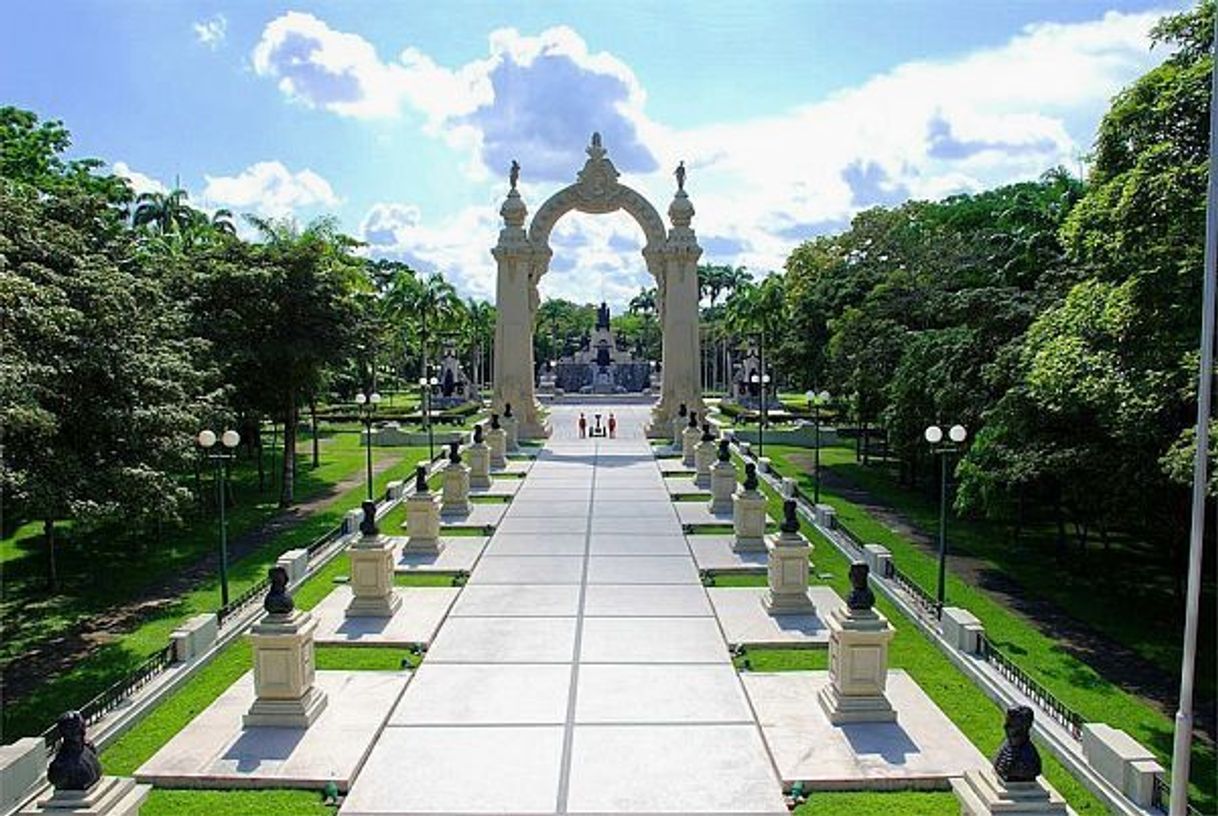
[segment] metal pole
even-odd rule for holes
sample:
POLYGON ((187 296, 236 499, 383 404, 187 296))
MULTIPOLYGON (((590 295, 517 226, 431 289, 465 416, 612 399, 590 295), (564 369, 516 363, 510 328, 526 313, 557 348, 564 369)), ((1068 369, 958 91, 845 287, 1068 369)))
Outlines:
POLYGON ((227 571, 227 534, 225 500, 225 484, 227 477, 226 462, 222 454, 215 459, 216 469, 216 478, 219 503, 220 527, 220 571, 222 606, 226 607, 229 603, 229 593, 227 571))
POLYGON ((372 461, 371 431, 372 421, 371 410, 366 409, 364 413, 364 421, 366 432, 367 492, 369 501, 373 500, 373 484, 372 461))
POLYGON ((434 449, 434 433, 432 424, 431 409, 431 389, 430 378, 428 378, 428 383, 425 387, 425 397, 427 420, 427 424, 429 451, 429 456, 431 460, 435 460, 434 449))
POLYGON ((1170 816, 1186 816, 1193 726, 1193 698, 1205 522, 1209 429, 1213 380, 1216 297, 1218 282, 1216 243, 1218 239, 1218 76, 1218 15, 1214 20, 1213 66, 1211 80, 1211 94, 1208 195, 1204 259, 1200 363, 1197 397, 1197 419, 1190 531, 1190 547, 1186 613, 1181 670, 1180 702, 1176 716, 1171 775, 1170 816))
POLYGON ((761 402, 759 418, 758 451, 759 457, 764 455, 764 436, 767 413, 766 408, 765 371, 765 332, 763 328, 760 333, 759 352, 759 381, 761 402))
POLYGON ((944 450, 939 452, 941 463, 940 519, 939 524, 939 553, 937 599, 938 607, 940 614, 944 605, 945 599, 945 582, 947 549, 946 534, 946 512, 947 462, 948 452, 944 450))
POLYGON ((820 466, 820 408, 818 402, 814 404, 814 421, 815 435, 814 464, 815 468, 814 491, 814 504, 820 504, 820 485, 821 481, 820 466))

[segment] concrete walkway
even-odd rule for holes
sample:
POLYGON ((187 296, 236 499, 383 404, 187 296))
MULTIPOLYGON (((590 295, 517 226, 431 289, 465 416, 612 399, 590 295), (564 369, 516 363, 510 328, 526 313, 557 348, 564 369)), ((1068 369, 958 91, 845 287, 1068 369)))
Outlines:
POLYGON ((664 481, 642 431, 649 412, 645 406, 586 406, 585 414, 613 411, 619 424, 617 440, 575 439, 579 406, 553 410, 554 433, 518 492, 429 651, 376 742, 343 807, 342 814, 496 814, 786 813, 777 776, 697 571, 664 481))

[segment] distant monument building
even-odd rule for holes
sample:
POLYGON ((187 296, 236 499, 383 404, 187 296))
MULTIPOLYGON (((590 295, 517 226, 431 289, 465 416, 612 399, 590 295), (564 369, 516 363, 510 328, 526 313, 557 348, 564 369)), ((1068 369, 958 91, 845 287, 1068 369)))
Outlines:
POLYGON ((438 384, 432 397, 433 408, 448 408, 480 399, 477 387, 465 376, 452 344, 448 343, 445 347, 439 366, 438 384))
MULTIPOLYGON (((557 362, 553 385, 567 393, 605 394, 638 393, 650 388, 651 366, 645 361, 637 361, 629 351, 619 349, 614 331, 611 326, 609 306, 602 301, 598 309, 595 327, 580 351, 557 362)), ((542 386, 547 376, 543 373, 542 386)))

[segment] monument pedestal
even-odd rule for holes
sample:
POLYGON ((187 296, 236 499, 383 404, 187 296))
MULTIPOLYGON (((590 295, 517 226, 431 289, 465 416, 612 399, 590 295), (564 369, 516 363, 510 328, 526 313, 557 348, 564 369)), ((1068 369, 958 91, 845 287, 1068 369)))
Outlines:
POLYGON ((490 475, 491 459, 491 451, 489 445, 482 443, 474 443, 467 448, 466 453, 469 462, 470 478, 469 483, 471 488, 489 488, 493 483, 490 475))
POLYGON ((515 417, 505 416, 501 418, 501 425, 506 434, 505 443, 507 453, 515 453, 519 451, 519 426, 515 417))
POLYGON ((888 645, 895 632, 885 617, 874 609, 858 610, 839 608, 830 613, 827 620, 829 631, 830 682, 820 693, 819 702, 833 725, 862 722, 893 722, 897 716, 886 696, 888 645))
POLYGON ((138 816, 141 806, 150 794, 151 786, 138 784, 130 777, 103 776, 86 791, 58 790, 49 797, 37 800, 33 805, 20 811, 18 816, 138 816))
POLYGON ((717 446, 713 440, 703 440, 696 445, 694 466, 696 471, 694 479, 696 486, 705 489, 711 487, 711 467, 716 458, 717 446))
POLYGON ((1022 816, 1029 814, 1064 816, 1071 812, 1063 798, 1043 781, 1042 776, 1031 782, 1003 782, 991 768, 980 770, 967 770, 962 778, 951 779, 952 788, 960 802, 962 816, 1022 816))
POLYGON ((733 523, 735 538, 731 548, 737 552, 763 552, 767 550, 765 539, 766 515, 766 499, 759 491, 742 489, 732 497, 733 523))
POLYGON ((406 500, 407 521, 405 525, 409 536, 404 546, 405 552, 419 552, 436 553, 443 547, 439 540, 440 530, 441 497, 428 492, 426 493, 415 493, 406 500))
POLYGON ((349 548, 350 566, 350 585, 353 596, 345 611, 346 617, 392 617, 401 605, 401 598, 394 590, 393 577, 394 573, 393 542, 384 535, 364 536, 349 548))
POLYGON ((672 446, 674 450, 682 450, 682 439, 683 432, 688 423, 688 416, 676 416, 671 420, 672 430, 672 446))
POLYGON ((695 467, 695 450, 701 439, 701 433, 700 429, 687 425, 685 429, 682 433, 681 439, 683 458, 683 463, 685 467, 695 467))
POLYGON ((308 728, 326 707, 327 699, 324 693, 315 687, 314 635, 318 622, 306 612, 294 610, 286 614, 269 614, 251 630, 256 700, 243 718, 244 727, 264 726, 308 728))
POLYGON ((443 471, 443 483, 441 512, 446 515, 453 514, 465 514, 470 512, 471 504, 469 499, 470 481, 470 468, 458 462, 450 462, 443 471))
POLYGON ((808 593, 809 556, 812 548, 807 539, 800 532, 784 531, 776 535, 770 542, 767 574, 769 590, 761 599, 763 606, 770 615, 798 614, 803 615, 815 614, 816 608, 808 593))
POLYGON ((732 462, 716 461, 711 470, 710 482, 712 497, 709 507, 712 513, 725 513, 732 512, 734 508, 734 492, 736 485, 736 471, 732 462))
POLYGON ((490 467, 498 469, 506 468, 507 464, 506 453, 506 433, 501 426, 500 428, 493 428, 486 433, 486 439, 489 449, 490 467))

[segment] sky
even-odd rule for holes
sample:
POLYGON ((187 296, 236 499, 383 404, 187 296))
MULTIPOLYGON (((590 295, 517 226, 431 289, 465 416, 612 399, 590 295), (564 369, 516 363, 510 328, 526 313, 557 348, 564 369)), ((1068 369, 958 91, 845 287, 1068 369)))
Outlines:
MULTIPOLYGON (((1179 0, 849 0, 520 2, 217 2, 172 0, 9 0, 0 25, 0 101, 64 122, 73 133, 72 155, 102 158, 141 191, 181 185, 196 206, 301 220, 332 213, 370 256, 403 259, 419 270, 445 272, 463 295, 494 300, 495 270, 492 255, 511 160, 522 164, 520 191, 531 213, 576 176, 592 131, 598 131, 624 182, 665 212, 675 189, 673 169, 683 160, 704 262, 745 266, 759 275, 779 268, 800 241, 843 229, 861 208, 974 191, 1035 177, 1058 164, 1081 174, 1100 118, 1114 94, 1166 55, 1150 48, 1148 31, 1158 17, 1185 7, 1179 0)), ((651 280, 641 259, 642 230, 622 212, 598 216, 568 213, 550 236, 554 257, 541 283, 542 295, 621 306, 651 280)))

